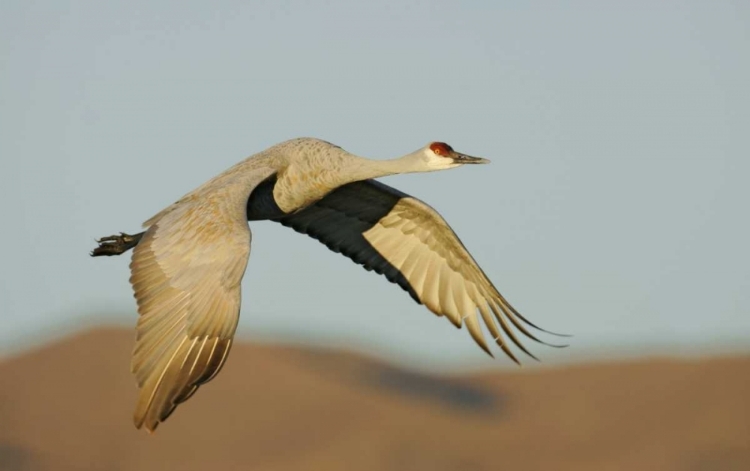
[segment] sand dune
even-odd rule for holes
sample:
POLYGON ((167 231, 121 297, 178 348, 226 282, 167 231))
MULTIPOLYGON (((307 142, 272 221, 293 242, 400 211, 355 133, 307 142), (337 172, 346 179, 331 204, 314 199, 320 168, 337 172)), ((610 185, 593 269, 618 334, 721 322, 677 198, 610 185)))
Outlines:
POLYGON ((137 391, 128 370, 132 331, 101 328, 0 363, 0 470, 200 470, 204 469, 295 470, 654 470, 750 470, 750 357, 716 358, 697 361, 654 360, 456 377, 439 377, 415 373, 352 354, 316 350, 238 344, 220 376, 204 387, 151 436, 134 428, 130 419, 137 391))

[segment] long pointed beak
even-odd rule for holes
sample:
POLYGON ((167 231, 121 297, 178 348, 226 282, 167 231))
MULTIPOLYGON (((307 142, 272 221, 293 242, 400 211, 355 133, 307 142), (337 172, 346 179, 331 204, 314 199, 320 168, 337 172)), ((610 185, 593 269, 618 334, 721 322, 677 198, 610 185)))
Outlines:
POLYGON ((490 160, 484 158, 471 156, 455 152, 451 156, 455 163, 464 164, 487 164, 491 162, 490 160))

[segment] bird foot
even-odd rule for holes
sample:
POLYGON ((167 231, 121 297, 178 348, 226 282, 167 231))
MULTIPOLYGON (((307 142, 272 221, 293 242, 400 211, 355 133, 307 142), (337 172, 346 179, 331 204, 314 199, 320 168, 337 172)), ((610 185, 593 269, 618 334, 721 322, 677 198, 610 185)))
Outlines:
POLYGON ((96 241, 100 245, 92 251, 90 255, 93 257, 106 255, 107 256, 119 255, 133 248, 138 244, 144 233, 143 232, 138 234, 132 235, 121 233, 119 235, 105 236, 96 241))

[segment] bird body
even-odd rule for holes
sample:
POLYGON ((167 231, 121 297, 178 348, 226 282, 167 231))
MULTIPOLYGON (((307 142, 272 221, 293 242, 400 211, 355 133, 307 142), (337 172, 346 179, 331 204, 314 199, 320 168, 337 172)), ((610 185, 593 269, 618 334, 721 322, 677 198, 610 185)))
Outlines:
POLYGON ((310 236, 367 268, 382 274, 408 292, 413 299, 437 315, 446 317, 459 329, 464 323, 479 346, 491 355, 480 326, 480 316, 496 343, 515 361, 519 362, 508 346, 508 339, 528 354, 510 326, 538 341, 523 324, 533 326, 502 297, 443 218, 426 203, 372 179, 393 174, 435 171, 488 160, 459 154, 446 144, 436 142, 397 159, 380 161, 355 156, 328 142, 311 138, 299 138, 277 144, 244 160, 190 192, 145 222, 146 231, 135 236, 103 238, 93 255, 115 255, 135 245, 131 265, 131 282, 138 305, 139 317, 131 367, 140 391, 134 417, 135 425, 153 431, 181 403, 220 371, 230 350, 239 317, 241 293, 240 285, 249 259, 251 238, 247 220, 271 220, 310 236))

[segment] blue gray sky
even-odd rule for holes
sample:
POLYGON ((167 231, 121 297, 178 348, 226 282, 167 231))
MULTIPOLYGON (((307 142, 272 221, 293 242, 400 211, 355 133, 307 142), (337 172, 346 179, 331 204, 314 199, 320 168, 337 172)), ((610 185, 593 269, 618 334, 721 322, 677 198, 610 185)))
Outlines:
MULTIPOLYGON (((568 350, 533 348, 547 363, 617 351, 687 353, 748 345, 750 341, 750 223, 748 219, 750 160, 750 4, 743 1, 631 2, 365 1, 268 1, 244 2, 129 1, 125 2, 3 1, 0 9, 0 210, 3 216, 0 303, 3 307, 0 352, 10 352, 89 323, 135 324, 136 312, 128 280, 129 257, 93 259, 87 255, 97 237, 120 231, 137 232, 142 222, 186 192, 245 157, 290 137, 311 136, 329 140, 359 155, 382 159, 401 155, 434 140, 444 140, 463 152, 490 158, 493 164, 429 174, 389 177, 383 181, 424 200, 442 213, 504 295, 530 319, 549 329, 574 334, 568 350)), ((506 363, 485 357, 467 335, 413 302, 402 290, 309 239, 277 224, 253 223, 253 249, 244 282, 240 336, 258 341, 309 342, 348 347, 424 366, 488 367, 506 363)))

